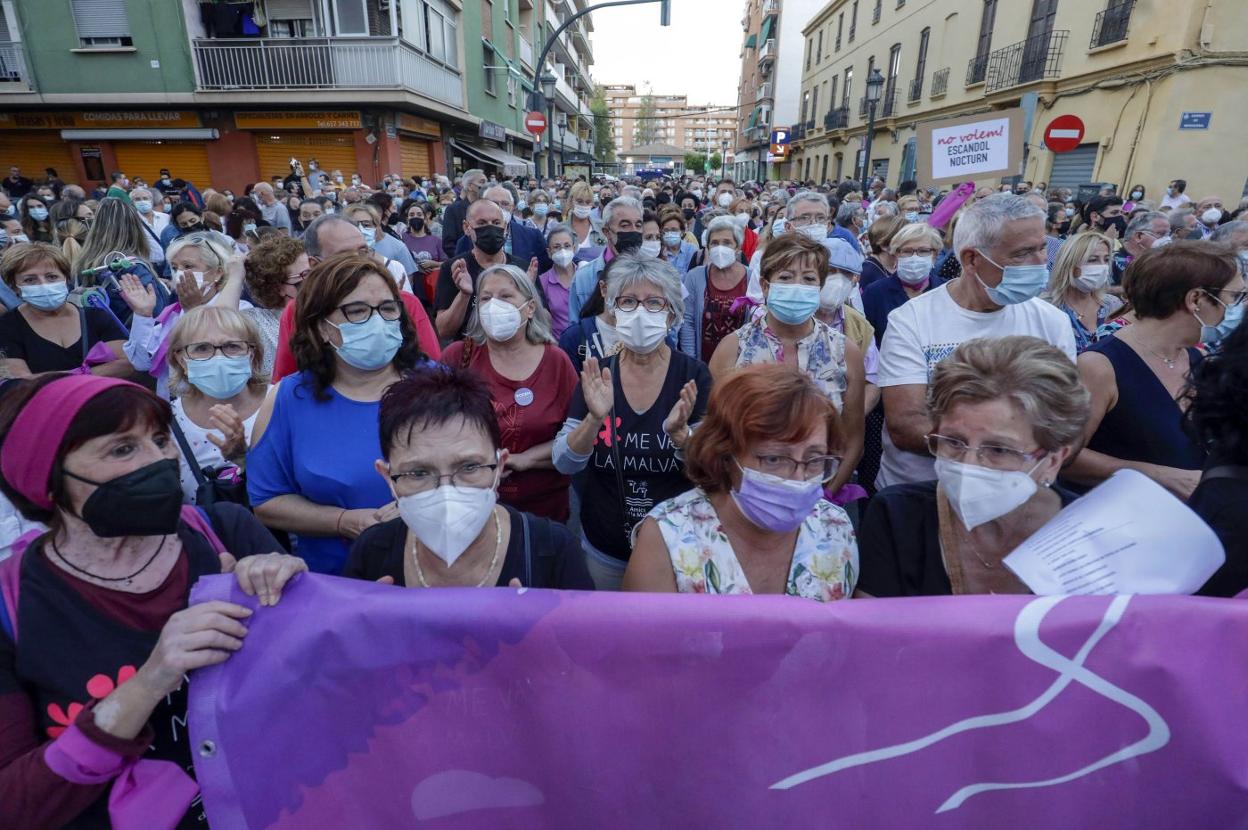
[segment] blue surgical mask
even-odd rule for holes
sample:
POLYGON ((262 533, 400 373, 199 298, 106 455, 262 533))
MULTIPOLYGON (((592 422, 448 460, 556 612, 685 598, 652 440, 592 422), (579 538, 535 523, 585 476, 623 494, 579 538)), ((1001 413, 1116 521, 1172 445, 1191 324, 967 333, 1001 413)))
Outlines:
POLYGON ((152 212, 153 206, 153 202, 149 200, 138 200, 134 201, 135 208, 142 214, 147 214, 152 212))
POLYGON ((342 345, 335 348, 338 354, 347 364, 361 370, 370 371, 384 367, 392 361, 403 341, 399 320, 386 321, 375 311, 366 321, 359 323, 330 324, 336 325, 342 337, 342 345))
POLYGON ((46 207, 38 206, 33 206, 29 208, 29 216, 36 221, 43 221, 47 219, 49 214, 46 207))
POLYGON ((1003 271, 1001 282, 995 287, 988 287, 977 274, 976 277, 992 302, 1001 306, 1021 303, 1037 297, 1047 284, 1049 279, 1048 267, 1044 264, 1028 265, 1016 265, 1000 266, 980 250, 979 252, 984 258, 1003 271))
POLYGON ((682 238, 680 232, 676 231, 668 231, 663 233, 662 238, 664 245, 670 248, 675 248, 679 246, 682 238))
POLYGON ((1200 341, 1207 345, 1213 345, 1228 337, 1242 321, 1244 310, 1243 304, 1227 306, 1215 297, 1215 301, 1224 306, 1224 318, 1219 324, 1213 326, 1205 324, 1200 315, 1193 312, 1193 316, 1201 323, 1200 341))
POLYGON ((370 249, 374 247, 376 242, 376 229, 369 227, 360 227, 359 229, 365 241, 370 249))
POLYGON ((45 311, 51 311, 59 308, 66 302, 68 295, 68 285, 64 280, 52 283, 22 286, 20 292, 22 300, 35 308, 45 311))
POLYGON ((242 225, 242 229, 245 234, 255 234, 257 230, 257 224, 252 222, 247 222, 242 225))
POLYGON ((550 207, 547 203, 538 203, 533 206, 533 213, 536 218, 543 219, 549 214, 550 207))
POLYGON ((770 283, 766 298, 766 307, 781 322, 791 325, 800 325, 810 319, 818 309, 820 304, 820 286, 804 285, 793 283, 770 283))
POLYGON ((218 355, 206 360, 187 360, 187 380, 200 391, 209 397, 220 400, 230 399, 243 391, 253 374, 251 357, 247 355, 236 357, 218 355))

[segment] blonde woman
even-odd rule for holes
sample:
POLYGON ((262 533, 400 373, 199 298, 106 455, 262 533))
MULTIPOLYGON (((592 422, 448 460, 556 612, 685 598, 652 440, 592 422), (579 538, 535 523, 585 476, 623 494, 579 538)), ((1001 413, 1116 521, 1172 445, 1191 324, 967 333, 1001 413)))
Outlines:
POLYGON ((178 301, 163 310, 157 310, 154 290, 129 273, 121 278, 122 297, 133 314, 129 337, 123 349, 136 370, 148 372, 157 379, 157 393, 168 399, 168 338, 179 316, 190 309, 207 304, 236 309, 252 306, 240 300, 244 277, 243 258, 235 254, 231 240, 220 233, 207 231, 193 233, 175 240, 169 247, 167 255, 174 274, 178 301))
POLYGON ((1089 231, 1066 239, 1058 252, 1046 291, 1042 296, 1069 316, 1075 337, 1077 353, 1082 353, 1098 339, 1098 329, 1123 307, 1123 301, 1106 291, 1111 277, 1113 243, 1107 235, 1089 231))
POLYGON ((585 181, 578 181, 570 189, 567 202, 564 206, 564 221, 574 232, 580 241, 578 249, 578 260, 585 261, 595 259, 609 243, 602 231, 602 221, 591 216, 594 203, 594 193, 585 181))
POLYGON ((250 441, 252 427, 268 390, 268 376, 262 365, 263 348, 258 327, 235 308, 208 306, 195 307, 179 317, 170 335, 168 350, 168 386, 177 396, 172 402, 174 422, 191 453, 189 459, 185 449, 180 451, 181 483, 186 500, 195 503, 198 483, 189 463, 199 470, 212 470, 215 476, 225 467, 241 467, 250 441))
POLYGON ((100 286, 107 295, 110 309, 123 325, 131 326, 132 309, 122 297, 119 282, 123 275, 132 276, 145 287, 150 287, 154 296, 154 313, 159 314, 170 301, 169 292, 159 280, 149 258, 148 235, 135 209, 121 198, 109 197, 100 201, 94 210, 78 262, 78 284, 85 287, 100 286), (119 270, 102 270, 123 259, 127 264, 119 270))

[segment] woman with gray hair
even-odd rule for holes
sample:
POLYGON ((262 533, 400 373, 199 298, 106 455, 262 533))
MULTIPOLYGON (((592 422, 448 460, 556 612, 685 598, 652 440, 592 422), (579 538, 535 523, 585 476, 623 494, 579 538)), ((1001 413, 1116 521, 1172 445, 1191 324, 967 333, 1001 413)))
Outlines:
POLYGON ((534 284, 525 272, 512 265, 495 265, 483 271, 477 282, 475 304, 465 339, 451 344, 443 353, 442 362, 449 366, 470 370, 482 378, 490 389, 501 432, 501 447, 507 449, 506 474, 499 485, 499 501, 522 511, 565 523, 569 517, 569 478, 555 469, 551 454, 555 437, 567 413, 577 379, 570 360, 557 345, 551 331, 551 318, 534 284))
POLYGON ((711 219, 704 232, 706 263, 690 270, 682 278, 686 294, 685 309, 679 335, 680 350, 696 359, 708 363, 719 341, 745 324, 750 306, 744 300, 748 287, 748 273, 741 261, 740 252, 744 237, 743 229, 732 216, 724 215, 711 219))
POLYGON ((631 553, 634 527, 658 504, 691 488, 684 474, 681 453, 691 434, 691 426, 703 418, 712 380, 706 365, 666 344, 668 332, 684 313, 681 284, 675 269, 665 261, 624 254, 612 261, 605 288, 605 304, 614 311, 618 348, 606 359, 587 358, 564 425, 556 438, 553 453, 555 468, 567 475, 586 471, 582 488, 580 517, 589 571, 599 589, 618 590, 631 553))
POLYGON ((968 340, 936 366, 926 401, 933 428, 926 438, 939 480, 896 485, 881 490, 870 503, 858 534, 861 572, 857 588, 866 595, 882 597, 959 594, 1026 593, 1027 589, 1002 563, 1003 558, 1077 497, 1054 484, 1060 470, 1081 440, 1090 409, 1090 397, 1066 352, 1031 336, 1010 336, 968 340))

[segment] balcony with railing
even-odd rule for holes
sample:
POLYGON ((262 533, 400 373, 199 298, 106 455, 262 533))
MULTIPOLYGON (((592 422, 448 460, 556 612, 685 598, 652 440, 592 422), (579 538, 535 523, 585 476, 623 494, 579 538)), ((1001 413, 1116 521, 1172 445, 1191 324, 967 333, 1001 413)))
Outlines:
POLYGON ((762 7, 762 12, 763 16, 779 14, 780 10, 780 0, 765 0, 762 7))
POLYGON ((990 55, 985 79, 985 92, 990 93, 1003 89, 1040 80, 1055 79, 1060 76, 1060 68, 1065 45, 1069 35, 1069 30, 1056 30, 1048 32, 1041 32, 1025 40, 995 51, 990 55))
MULTIPOLYGON (((876 103, 875 112, 876 117, 885 118, 895 116, 897 109, 896 103, 897 95, 897 89, 895 85, 888 85, 882 92, 880 100, 876 103)), ((868 100, 865 96, 860 99, 859 110, 859 116, 865 120, 869 113, 868 100)))
POLYGON ((842 106, 831 110, 825 115, 824 124, 826 130, 843 129, 848 127, 849 115, 849 106, 842 106))
POLYGON ((967 87, 983 83, 985 78, 990 55, 987 53, 982 54, 978 54, 968 61, 968 65, 965 83, 967 87))
POLYGON ((773 83, 769 81, 759 85, 756 95, 756 102, 772 100, 774 96, 773 89, 773 83))
POLYGON ((908 86, 908 95, 907 100, 912 103, 920 101, 922 97, 922 93, 924 81, 924 77, 920 76, 911 80, 908 86))
POLYGON ((408 90, 459 108, 464 106, 463 88, 458 70, 431 57, 396 37, 336 37, 328 38, 256 39, 194 39, 192 45, 198 90, 203 91, 354 89, 408 90))
POLYGON ((791 139, 796 140, 801 140, 805 138, 807 134, 806 122, 800 122, 795 125, 791 131, 791 139))
POLYGON ((34 85, 26 63, 24 51, 22 43, 14 41, 0 41, 0 92, 19 92, 34 91, 34 85))
POLYGON ((936 71, 933 75, 931 90, 929 97, 935 99, 943 96, 947 93, 948 81, 950 72, 950 68, 946 67, 936 71))
POLYGON ((1128 28, 1135 0, 1111 0, 1111 5, 1096 15, 1089 48, 1092 49, 1123 41, 1127 39, 1128 28))
POLYGON ((758 59, 760 66, 764 64, 773 62, 776 56, 776 42, 774 38, 770 38, 762 44, 759 50, 758 59))

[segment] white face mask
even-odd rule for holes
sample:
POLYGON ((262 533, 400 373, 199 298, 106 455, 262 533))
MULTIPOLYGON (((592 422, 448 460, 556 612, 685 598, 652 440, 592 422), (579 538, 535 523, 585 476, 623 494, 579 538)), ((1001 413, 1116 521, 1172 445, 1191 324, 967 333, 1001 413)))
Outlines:
POLYGON ((1208 226, 1214 225, 1222 219, 1222 211, 1217 208, 1209 208, 1201 214, 1201 221, 1208 226))
POLYGON ((523 322, 523 316, 518 308, 505 300, 494 298, 480 306, 478 312, 479 318, 486 335, 492 340, 499 341, 508 341, 516 334, 523 322))
POLYGON ((817 223, 797 228, 798 232, 802 233, 812 240, 822 243, 827 237, 827 230, 826 226, 817 223))
POLYGON ((750 222, 750 215, 746 213, 739 213, 734 215, 734 220, 738 227, 744 227, 750 222))
POLYGON ((631 312, 616 310, 616 330, 621 342, 631 351, 641 354, 647 354, 657 349, 667 335, 668 329, 668 312, 650 312, 640 306, 631 312))
POLYGON ((420 542, 450 567, 476 538, 487 522, 495 506, 497 497, 494 487, 484 488, 461 488, 445 485, 428 492, 398 498, 398 510, 404 522, 420 542))
POLYGON ((929 278, 930 271, 933 263, 930 257, 915 254, 899 258, 897 264, 897 276, 904 283, 911 286, 920 284, 929 278))
POLYGON ((511 211, 504 210, 502 211, 504 222, 504 227, 508 226, 511 223, 513 215, 511 211))
POLYGON ((735 249, 722 245, 713 245, 708 250, 708 258, 712 266, 721 269, 726 269, 735 262, 737 257, 735 249))
POLYGON ((772 224, 772 232, 773 236, 777 236, 785 232, 787 225, 786 220, 782 217, 775 219, 772 224))
POLYGON ((840 308, 850 296, 855 286, 854 282, 843 274, 835 273, 828 276, 820 292, 820 303, 822 308, 829 310, 840 308))
POLYGON ((562 268, 566 267, 571 263, 574 258, 575 254, 571 249, 560 249, 551 255, 551 258, 555 264, 562 268))
POLYGON ((641 245, 639 250, 641 255, 648 258, 657 258, 661 252, 661 247, 662 243, 658 240, 644 240, 641 245))
POLYGON ((1079 267, 1081 274, 1073 280, 1074 286, 1083 293, 1090 293, 1101 289, 1107 284, 1110 274, 1110 265, 1102 263, 1085 263, 1079 267))
POLYGON ((968 530, 1005 515, 1023 505, 1035 494, 1038 484, 1027 472, 995 470, 971 464, 938 458, 935 462, 935 471, 945 496, 968 530))
POLYGON ((726 192, 718 194, 716 201, 719 206, 723 208, 729 208, 733 199, 733 194, 726 192))
POLYGON ((573 206, 573 212, 574 216, 580 219, 584 219, 589 217, 592 211, 592 207, 580 205, 573 206))

